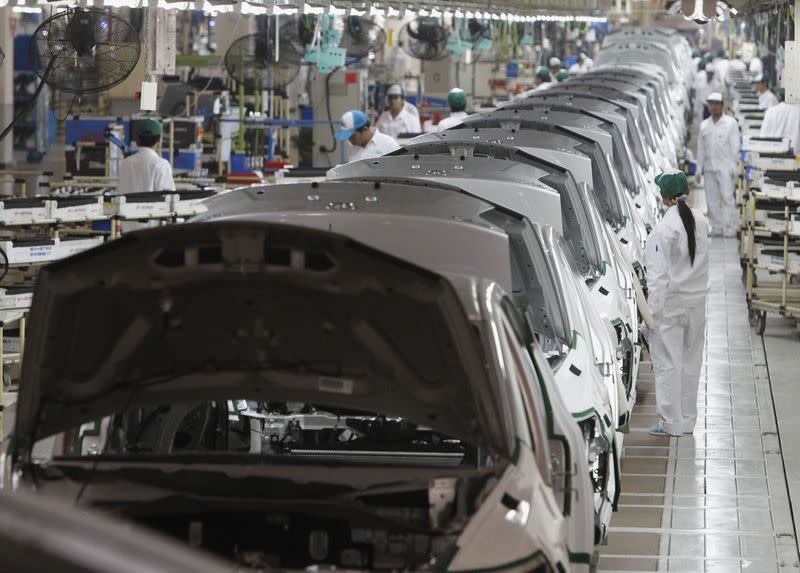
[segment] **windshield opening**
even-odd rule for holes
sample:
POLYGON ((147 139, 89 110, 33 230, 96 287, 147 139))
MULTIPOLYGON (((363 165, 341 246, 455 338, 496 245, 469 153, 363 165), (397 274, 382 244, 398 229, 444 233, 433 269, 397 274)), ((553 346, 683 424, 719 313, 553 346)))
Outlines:
POLYGON ((504 228, 509 236, 512 282, 512 288, 517 306, 526 319, 537 336, 540 345, 545 354, 556 352, 564 345, 569 343, 569 329, 562 301, 549 273, 545 258, 528 219, 515 219, 512 225, 509 216, 497 211, 491 211, 481 216, 504 228))
POLYGON ((589 217, 584 204, 581 200, 577 185, 572 175, 568 173, 564 174, 552 174, 542 179, 545 183, 558 190, 561 197, 563 235, 574 263, 580 274, 585 277, 589 277, 600 271, 602 267, 602 256, 591 229, 589 217))

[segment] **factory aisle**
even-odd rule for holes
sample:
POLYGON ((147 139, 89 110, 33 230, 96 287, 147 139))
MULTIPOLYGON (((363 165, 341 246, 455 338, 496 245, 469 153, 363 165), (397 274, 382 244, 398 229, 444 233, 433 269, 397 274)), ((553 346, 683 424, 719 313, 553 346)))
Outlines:
POLYGON ((736 240, 713 239, 711 259, 712 289, 709 298, 705 357, 698 401, 698 424, 693 437, 667 438, 648 435, 647 429, 656 419, 654 385, 651 365, 644 362, 639 382, 639 398, 630 433, 626 436, 622 494, 618 513, 613 517, 608 546, 601 548, 600 572, 660 571, 745 573, 800 572, 796 540, 763 345, 749 326, 736 240))

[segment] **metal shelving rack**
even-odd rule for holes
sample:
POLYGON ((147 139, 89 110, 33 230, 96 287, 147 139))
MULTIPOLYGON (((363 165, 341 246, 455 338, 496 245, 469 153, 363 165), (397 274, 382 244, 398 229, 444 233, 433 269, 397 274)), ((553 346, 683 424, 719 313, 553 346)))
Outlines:
POLYGON ((797 320, 800 319, 800 284, 793 284, 792 277, 800 277, 800 266, 792 267, 790 257, 790 246, 800 246, 800 233, 792 229, 792 215, 797 214, 800 207, 800 198, 787 197, 783 199, 768 197, 755 191, 750 193, 746 231, 749 236, 746 273, 746 288, 747 302, 751 320, 756 326, 758 334, 763 334, 766 326, 766 313, 771 312, 797 320), (777 231, 757 224, 755 217, 755 201, 767 201, 783 206, 783 231, 777 231), (763 244, 769 240, 778 242, 772 247, 782 247, 782 256, 776 264, 767 264, 756 255, 757 244, 763 244), (756 278, 757 270, 781 277, 779 284, 771 283, 767 285, 759 284, 756 278))

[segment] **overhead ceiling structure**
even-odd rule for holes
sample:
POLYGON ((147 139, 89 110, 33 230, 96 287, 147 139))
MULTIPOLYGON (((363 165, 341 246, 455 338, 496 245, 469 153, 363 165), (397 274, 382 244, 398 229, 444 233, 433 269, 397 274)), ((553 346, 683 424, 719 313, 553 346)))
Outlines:
POLYGON ((681 14, 686 19, 702 25, 711 21, 723 21, 738 14, 737 7, 731 6, 729 2, 722 0, 678 0, 670 4, 668 11, 669 14, 681 14))
MULTIPOLYGON (((323 12, 382 15, 389 17, 400 17, 410 12, 421 15, 436 15, 447 12, 460 16, 473 17, 466 12, 474 12, 475 16, 490 19, 501 19, 524 18, 542 21, 560 21, 589 22, 606 21, 605 16, 615 7, 615 0, 493 0, 489 2, 482 0, 378 0, 371 2, 344 0, 327 1, 323 0, 269 0, 263 1, 245 0, 94 0, 94 6, 139 8, 144 7, 154 7, 183 10, 198 10, 255 14, 274 13, 323 12)), ((75 0, 19 0, 14 10, 21 11, 49 6, 76 5, 75 0)), ((1 5, 15 0, 0 0, 1 5)), ((79 4, 87 2, 79 0, 79 4)))

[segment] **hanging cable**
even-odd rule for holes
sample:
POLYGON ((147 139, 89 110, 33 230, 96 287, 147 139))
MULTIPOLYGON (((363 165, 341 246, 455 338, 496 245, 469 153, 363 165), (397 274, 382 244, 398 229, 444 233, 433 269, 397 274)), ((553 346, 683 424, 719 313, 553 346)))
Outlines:
POLYGON ((41 78, 33 95, 25 104, 18 114, 13 119, 9 125, 0 134, 0 142, 12 131, 14 126, 22 117, 26 113, 30 110, 45 85, 47 78, 55 63, 55 56, 50 61, 41 78))
POLYGON ((328 74, 325 81, 326 95, 326 109, 333 143, 333 147, 329 149, 325 146, 321 145, 319 148, 320 152, 328 154, 335 152, 338 146, 338 141, 335 136, 335 131, 332 118, 330 99, 330 88, 329 83, 331 78, 341 67, 336 67, 328 74))

